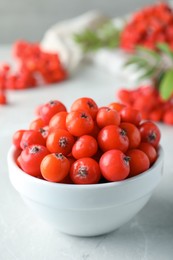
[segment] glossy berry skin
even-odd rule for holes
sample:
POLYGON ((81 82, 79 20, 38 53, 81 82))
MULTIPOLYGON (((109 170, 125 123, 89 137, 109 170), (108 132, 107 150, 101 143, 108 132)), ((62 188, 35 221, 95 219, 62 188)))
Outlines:
POLYGON ((125 107, 126 107, 124 104, 115 102, 113 102, 109 104, 108 107, 117 111, 118 112, 119 112, 125 107))
POLYGON ((126 122, 131 123, 137 126, 139 125, 142 119, 142 117, 141 113, 137 110, 130 107, 126 107, 124 108, 120 111, 121 119, 122 122, 126 122))
POLYGON ((66 111, 62 111, 54 115, 51 119, 49 123, 49 127, 51 131, 57 129, 65 129, 66 131, 66 117, 68 113, 66 111))
POLYGON ((128 151, 127 150, 126 154, 129 158, 130 157, 129 163, 130 165, 130 172, 129 177, 132 177, 137 175, 148 170, 150 166, 150 162, 148 156, 142 151, 138 149, 133 149, 128 151))
POLYGON ((157 157, 157 152, 156 150, 151 144, 147 143, 141 142, 139 146, 138 145, 138 149, 142 150, 148 157, 150 162, 150 166, 151 165, 156 161, 157 157))
POLYGON ((67 155, 71 153, 72 148, 75 141, 73 136, 66 130, 62 129, 57 129, 57 130, 50 132, 50 133, 47 138, 46 145, 48 149, 51 153, 61 153, 66 156, 67 155))
POLYGON ((119 150, 114 149, 106 152, 102 155, 100 159, 99 164, 101 171, 102 174, 105 179, 112 182, 115 181, 120 181, 125 179, 129 175, 130 169, 129 163, 129 159, 123 152, 119 150))
POLYGON ((31 130, 36 130, 37 131, 41 128, 45 127, 45 123, 44 122, 41 118, 38 118, 34 120, 30 123, 29 128, 31 130))
POLYGON ((96 117, 96 121, 99 128, 102 128, 108 125, 119 125, 120 123, 120 116, 118 112, 114 109, 112 109, 107 107, 103 107, 99 109, 96 117))
POLYGON ((18 162, 22 170, 28 174, 32 176, 37 177, 41 174, 40 170, 40 166, 41 162, 45 156, 49 154, 49 152, 45 146, 37 145, 32 145, 28 146, 23 150, 18 158, 18 162))
POLYGON ((73 136, 77 136, 78 137, 86 134, 90 134, 92 131, 94 127, 94 122, 90 114, 86 111, 73 111, 69 113, 66 118, 66 125, 67 129, 73 136))
POLYGON ((54 153, 47 155, 42 161, 40 167, 41 173, 44 179, 51 182, 61 182, 68 174, 70 168, 70 164, 68 160, 65 156, 60 153, 54 153))
POLYGON ((25 149, 28 146, 34 144, 41 145, 45 146, 45 140, 40 132, 33 130, 25 130, 25 131, 22 136, 20 144, 21 149, 25 149))
POLYGON ((120 128, 122 128, 126 133, 129 140, 129 148, 127 149, 137 148, 139 145, 141 141, 141 137, 140 132, 137 127, 133 124, 125 122, 124 122, 120 124, 120 128))
POLYGON ((39 114, 42 119, 45 123, 47 125, 48 125, 51 118, 57 113, 62 111, 66 111, 66 106, 65 108, 64 104, 57 100, 52 100, 45 104, 40 107, 39 114))
POLYGON ((146 142, 151 144, 152 145, 156 148, 158 147, 160 141, 161 135, 160 131, 156 124, 152 123, 154 122, 147 121, 143 123, 142 123, 139 128, 141 134, 141 138, 142 142, 146 142))
POLYGON ((17 130, 14 134, 12 140, 13 146, 14 144, 17 149, 21 149, 20 143, 23 135, 26 130, 17 130))
POLYGON ((87 157, 83 158, 82 158, 75 161, 71 167, 70 172, 70 177, 75 184, 95 184, 99 182, 101 175, 99 165, 94 159, 87 157))
POLYGON ((79 159, 85 157, 91 157, 96 154, 97 150, 98 150, 98 146, 97 142, 95 138, 89 135, 84 135, 80 137, 79 137, 73 146, 72 151, 72 156, 77 159, 79 159))
POLYGON ((94 120, 95 119, 98 109, 98 107, 96 103, 92 98, 86 97, 81 97, 83 98, 76 99, 73 103, 71 107, 71 111, 77 111, 84 110, 88 112, 91 116, 94 120))
POLYGON ((122 151, 123 152, 127 151, 127 150, 129 146, 129 141, 127 136, 124 130, 117 126, 113 125, 109 125, 101 129, 98 135, 98 142, 99 146, 103 152, 114 149, 118 149, 122 151))

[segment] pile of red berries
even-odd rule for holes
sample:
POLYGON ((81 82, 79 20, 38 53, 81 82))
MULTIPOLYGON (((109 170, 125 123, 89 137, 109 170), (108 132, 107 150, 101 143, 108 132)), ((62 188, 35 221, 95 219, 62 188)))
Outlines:
POLYGON ((130 107, 117 103, 112 103, 107 106, 99 107, 93 99, 86 97, 75 100, 72 104, 69 113, 63 103, 57 100, 51 101, 38 107, 37 112, 38 117, 31 122, 28 130, 18 130, 13 137, 13 143, 18 151, 17 165, 27 174, 52 182, 83 184, 92 184, 110 181, 110 182, 123 180, 137 175, 145 171, 151 167, 156 160, 158 155, 158 148, 161 134, 159 128, 152 121, 141 121, 141 116, 140 112, 130 107))
POLYGON ((25 41, 19 41, 14 44, 13 49, 13 53, 15 58, 17 62, 17 69, 13 72, 9 65, 4 64, 0 68, 0 104, 6 103, 5 94, 5 90, 8 89, 18 90, 23 89, 34 87, 43 84, 55 83, 63 80, 67 78, 67 73, 61 64, 59 58, 57 54, 44 52, 40 47, 39 44, 35 44, 29 43, 25 41))
POLYGON ((124 104, 140 111, 142 115, 142 119, 146 120, 150 120, 163 122, 170 125, 173 125, 173 95, 167 100, 166 101, 162 99, 157 89, 151 86, 141 86, 136 89, 132 90, 121 89, 118 93, 118 96, 121 102, 124 104))
POLYGON ((166 42, 173 50, 173 11, 167 3, 159 3, 142 9, 133 15, 131 19, 127 24, 121 34, 120 44, 121 48, 125 49, 127 51, 133 51, 137 45, 141 45, 151 49, 155 49, 158 42, 166 42))

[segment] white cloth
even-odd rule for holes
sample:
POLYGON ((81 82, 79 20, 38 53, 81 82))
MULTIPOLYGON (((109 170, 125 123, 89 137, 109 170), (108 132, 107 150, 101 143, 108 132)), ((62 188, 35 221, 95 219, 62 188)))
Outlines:
POLYGON ((112 50, 106 49, 101 49, 89 55, 84 54, 80 46, 74 40, 74 34, 81 32, 87 28, 94 29, 98 28, 107 21, 111 20, 114 25, 119 28, 123 28, 125 19, 129 19, 129 15, 124 18, 119 18, 111 19, 97 11, 91 11, 82 15, 69 20, 63 21, 55 25, 48 30, 45 34, 41 42, 41 47, 45 50, 53 52, 58 52, 62 63, 69 73, 73 73, 79 67, 81 62, 86 58, 97 66, 101 66, 104 70, 108 72, 133 81, 136 80, 140 72, 136 72, 134 67, 132 66, 129 68, 124 68, 124 63, 128 60, 129 55, 119 49, 112 50))
POLYGON ((62 63, 66 69, 70 72, 73 72, 79 65, 84 56, 83 52, 80 47, 74 40, 74 34, 77 33, 81 32, 85 29, 88 28, 92 29, 93 28, 97 28, 99 27, 108 20, 110 20, 108 18, 97 11, 90 11, 78 17, 68 20, 59 23, 50 28, 45 34, 41 42, 42 49, 53 52, 58 52, 59 55, 62 63))

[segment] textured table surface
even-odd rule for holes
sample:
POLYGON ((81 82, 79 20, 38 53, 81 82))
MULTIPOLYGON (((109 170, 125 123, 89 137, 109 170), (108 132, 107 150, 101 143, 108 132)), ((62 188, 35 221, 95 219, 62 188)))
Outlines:
MULTIPOLYGON (((22 128, 27 128, 29 123, 34 117, 34 108, 38 105, 55 98, 61 100, 69 107, 72 102, 78 97, 83 96, 89 96, 95 99, 99 105, 104 105, 115 100, 115 93, 120 86, 124 86, 128 83, 124 81, 116 76, 109 75, 100 69, 85 65, 70 79, 58 85, 47 87, 42 87, 31 90, 9 93, 9 106, 0 107, 0 260, 67 260, 115 260, 173 260, 173 127, 161 125, 162 137, 161 143, 165 151, 164 172, 162 180, 148 203, 139 214, 128 223, 116 231, 106 235, 92 238, 80 238, 69 236, 62 234, 50 227, 39 219, 27 208, 18 194, 11 185, 8 176, 8 171, 6 159, 8 150, 11 144, 11 137, 15 130, 22 128)), ((10 48, 6 47, 0 47, 0 60, 10 61, 10 48)))

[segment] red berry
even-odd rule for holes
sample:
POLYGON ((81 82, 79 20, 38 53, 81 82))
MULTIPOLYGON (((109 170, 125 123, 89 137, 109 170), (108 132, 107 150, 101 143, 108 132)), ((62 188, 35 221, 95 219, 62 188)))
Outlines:
POLYGON ((150 161, 150 164, 153 164, 155 161, 157 157, 157 152, 156 150, 151 144, 142 142, 139 146, 138 149, 142 150, 148 157, 150 161))
POLYGON ((71 167, 70 172, 70 177, 74 183, 79 184, 95 184, 99 182, 101 175, 99 165, 95 160, 91 158, 85 157, 86 158, 77 159, 79 160, 75 161, 71 167))
POLYGON ((66 111, 66 106, 65 108, 64 104, 57 100, 53 100, 49 102, 44 105, 41 106, 39 110, 39 114, 42 119, 45 123, 45 124, 49 124, 49 122, 53 116, 57 113, 62 111, 66 111))
POLYGON ((137 110, 130 107, 126 107, 122 109, 120 113, 122 122, 126 122, 131 123, 138 126, 142 119, 142 117, 141 113, 137 110))
POLYGON ((71 111, 75 111, 84 110, 88 112, 91 116, 94 120, 95 119, 98 109, 98 107, 94 100, 90 98, 86 97, 82 97, 84 98, 80 98, 74 101, 71 107, 71 111))
POLYGON ((66 111, 63 111, 59 112, 52 117, 49 123, 49 126, 50 130, 61 129, 65 129, 66 131, 66 118, 68 113, 66 111))
POLYGON ((93 130, 94 126, 94 122, 91 116, 87 111, 81 110, 79 111, 72 111, 67 115, 66 120, 66 127, 69 132, 73 135, 78 137, 83 135, 90 134, 93 130))
POLYGON ((13 142, 13 146, 14 144, 17 149, 21 149, 20 143, 23 135, 26 130, 18 130, 14 133, 12 141, 13 142))
POLYGON ((62 129, 57 129, 57 130, 50 132, 50 133, 47 138, 46 145, 48 149, 51 153, 61 153, 66 156, 70 154, 75 140, 74 141, 74 137, 66 130, 62 129))
POLYGON ((67 176, 69 172, 70 166, 69 160, 63 155, 60 153, 54 153, 46 155, 41 162, 40 167, 41 173, 44 179, 51 182, 60 182, 67 176))
POLYGON ((111 181, 120 181, 126 178, 129 174, 130 169, 129 164, 129 159, 122 151, 118 150, 110 150, 106 152, 101 156, 99 163, 102 175, 103 175, 106 180, 111 181))
POLYGON ((120 128, 122 128, 126 133, 129 140, 129 148, 127 149, 137 148, 139 146, 141 139, 140 131, 138 129, 135 125, 130 123, 124 122, 120 124, 120 128))
POLYGON ((80 137, 76 140, 76 141, 72 148, 72 154, 74 158, 79 159, 85 157, 91 157, 96 154, 97 150, 98 150, 98 146, 97 142, 95 138, 89 135, 84 135, 80 137))
POLYGON ((130 157, 129 161, 130 167, 130 172, 129 177, 132 177, 137 175, 149 169, 150 163, 148 156, 142 151, 138 149, 131 149, 133 150, 129 150, 126 154, 129 158, 130 157))
POLYGON ((154 122, 147 121, 143 123, 139 126, 139 128, 141 135, 141 140, 144 142, 150 143, 152 145, 156 148, 158 147, 160 141, 161 135, 160 131, 156 124, 152 123, 154 122))
POLYGON ((123 152, 127 151, 127 150, 129 146, 129 141, 127 135, 125 131, 119 127, 114 125, 110 125, 101 129, 101 130, 98 135, 98 142, 99 146, 103 152, 105 152, 112 149, 118 149, 122 151, 123 152))
POLYGON ((38 131, 39 129, 44 127, 45 126, 45 122, 40 118, 38 118, 34 120, 30 123, 29 128, 30 130, 34 130, 38 131))
POLYGON ((33 130, 25 130, 25 132, 23 134, 21 138, 20 145, 21 149, 25 149, 27 146, 32 145, 43 145, 44 147, 45 143, 45 140, 41 134, 40 132, 33 130))
POLYGON ((120 103, 114 102, 112 104, 111 102, 108 106, 109 108, 114 109, 118 112, 120 112, 125 106, 125 105, 120 103))
POLYGON ((96 121, 99 128, 103 128, 104 126, 111 125, 119 125, 120 123, 120 116, 118 112, 114 109, 111 109, 107 107, 101 107, 98 111, 96 118, 96 121))
POLYGON ((49 154, 49 153, 46 147, 39 145, 34 145, 36 144, 28 146, 21 152, 21 154, 18 159, 18 161, 22 170, 31 175, 35 177, 39 176, 41 174, 40 170, 40 166, 41 162, 45 156, 49 154))

